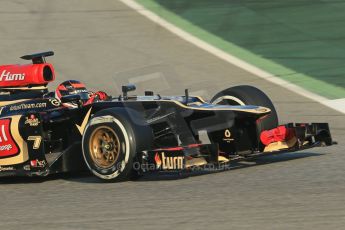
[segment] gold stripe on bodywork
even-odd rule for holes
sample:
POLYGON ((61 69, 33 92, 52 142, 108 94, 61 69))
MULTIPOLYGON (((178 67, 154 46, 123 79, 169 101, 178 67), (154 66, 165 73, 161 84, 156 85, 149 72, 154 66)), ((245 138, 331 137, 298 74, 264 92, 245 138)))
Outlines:
POLYGON ((257 114, 266 114, 272 111, 268 108, 259 106, 257 108, 251 109, 239 108, 235 108, 230 106, 226 108, 222 107, 223 108, 216 108, 218 107, 212 108, 193 107, 192 107, 184 104, 178 101, 172 100, 162 100, 160 101, 172 102, 183 108, 194 110, 213 111, 236 111, 252 113, 257 114))
POLYGON ((200 102, 205 103, 207 102, 200 96, 191 96, 197 98, 200 102))
POLYGON ((29 158, 28 150, 26 141, 24 141, 24 140, 19 133, 19 121, 21 117, 21 115, 15 115, 17 116, 12 116, 11 125, 11 134, 14 141, 18 146, 20 152, 19 155, 13 156, 15 157, 10 157, 2 159, 0 159, 0 166, 4 166, 8 165, 19 164, 24 162, 28 160, 29 158))
POLYGON ((2 101, 0 102, 0 106, 4 106, 8 105, 22 102, 30 100, 31 99, 22 99, 20 100, 16 100, 6 101, 2 101))
POLYGON ((77 123, 76 126, 78 129, 81 135, 83 135, 83 133, 88 122, 91 112, 92 108, 91 107, 85 116, 83 120, 81 125, 79 126, 77 123))
POLYGON ((34 87, 10 87, 1 89, 4 91, 9 90, 20 90, 22 91, 26 90, 24 91, 37 90, 44 90, 49 89, 45 86, 38 86, 34 87))

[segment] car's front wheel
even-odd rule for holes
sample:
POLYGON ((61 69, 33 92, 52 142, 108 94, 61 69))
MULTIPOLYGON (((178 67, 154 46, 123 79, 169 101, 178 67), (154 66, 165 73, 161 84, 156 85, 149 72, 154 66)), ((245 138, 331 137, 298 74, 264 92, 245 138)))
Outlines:
POLYGON ((136 111, 132 111, 128 112, 128 109, 116 108, 117 109, 102 111, 89 121, 84 133, 82 143, 84 159, 88 167, 93 174, 101 179, 111 181, 116 181, 130 179, 133 175, 133 165, 137 152, 144 150, 143 141, 138 139, 138 135, 143 137, 148 145, 152 141, 148 139, 151 137, 149 127, 145 125, 143 120, 138 116, 136 111), (135 115, 135 119, 133 120, 133 114, 135 115))
POLYGON ((224 90, 219 92, 212 98, 211 103, 215 104, 232 105, 253 105, 262 106, 270 109, 271 113, 265 118, 260 120, 257 124, 257 128, 258 134, 265 130, 276 128, 278 125, 278 116, 275 108, 272 102, 268 96, 264 92, 257 88, 252 86, 246 85, 242 85, 238 86, 235 86, 224 90))
MULTIPOLYGON (((259 137, 262 131, 272 129, 277 127, 279 123, 278 122, 278 116, 274 106, 272 102, 268 96, 264 92, 257 88, 252 86, 246 85, 242 85, 236 86, 221 91, 214 96, 210 102, 214 104, 225 105, 241 106, 250 105, 262 106, 270 109, 272 113, 256 121, 256 125, 257 137, 259 137)), ((211 141, 219 140, 217 133, 210 133, 208 134, 211 141)), ((258 146, 261 151, 264 147, 261 143, 258 138, 258 146)))

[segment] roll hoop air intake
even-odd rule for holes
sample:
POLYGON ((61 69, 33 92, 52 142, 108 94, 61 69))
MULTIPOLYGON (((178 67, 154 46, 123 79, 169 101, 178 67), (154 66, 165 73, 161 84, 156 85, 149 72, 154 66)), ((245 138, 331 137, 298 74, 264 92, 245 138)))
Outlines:
POLYGON ((11 65, 4 65, 0 66, 0 88, 15 87, 25 87, 30 86, 45 85, 50 82, 55 80, 55 75, 53 66, 49 63, 45 63, 45 56, 51 56, 54 54, 51 50, 50 52, 41 53, 29 55, 26 55, 20 58, 27 60, 32 60, 33 64, 17 65, 19 64, 11 65))

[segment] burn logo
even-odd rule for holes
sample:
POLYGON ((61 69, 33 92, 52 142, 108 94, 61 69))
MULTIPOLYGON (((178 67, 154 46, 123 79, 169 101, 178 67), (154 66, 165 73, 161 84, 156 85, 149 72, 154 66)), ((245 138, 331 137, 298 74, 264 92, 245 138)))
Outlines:
POLYGON ((156 164, 156 168, 159 169, 168 170, 172 170, 183 169, 184 167, 184 157, 182 156, 174 156, 168 157, 170 156, 165 156, 165 154, 163 151, 160 158, 159 153, 156 153, 154 159, 156 164))

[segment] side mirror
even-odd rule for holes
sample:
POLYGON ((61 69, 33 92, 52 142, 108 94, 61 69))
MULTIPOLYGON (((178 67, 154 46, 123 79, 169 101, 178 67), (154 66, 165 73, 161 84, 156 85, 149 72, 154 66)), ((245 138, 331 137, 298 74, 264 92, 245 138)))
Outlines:
POLYGON ((133 84, 127 84, 129 85, 122 86, 123 99, 124 97, 125 101, 128 97, 127 98, 128 93, 127 95, 128 92, 136 90, 136 86, 133 84))
POLYGON ((62 96, 60 100, 61 100, 62 103, 75 103, 79 105, 80 105, 81 98, 80 95, 76 94, 74 95, 70 95, 62 96))

